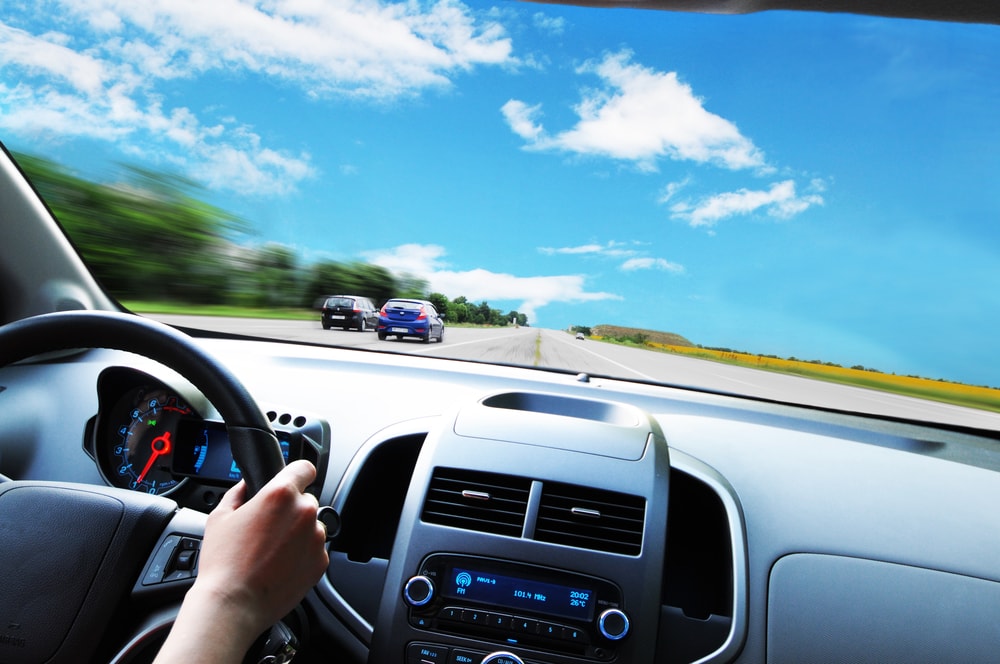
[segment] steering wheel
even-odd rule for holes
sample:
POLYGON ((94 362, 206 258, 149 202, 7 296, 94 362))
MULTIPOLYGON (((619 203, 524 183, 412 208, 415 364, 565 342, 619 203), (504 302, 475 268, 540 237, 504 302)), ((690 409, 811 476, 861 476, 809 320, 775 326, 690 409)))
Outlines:
MULTIPOLYGON (((106 642, 123 637, 118 626, 129 611, 129 593, 162 536, 171 531, 171 523, 179 512, 174 500, 110 487, 39 481, 7 481, 0 484, 0 661, 4 664, 57 664, 109 658, 106 642)), ((186 377, 214 405, 225 422, 234 456, 253 495, 284 466, 283 456, 271 426, 244 386, 217 360, 193 343, 191 338, 163 324, 130 314, 99 312, 62 312, 32 317, 0 327, 0 367, 47 352, 83 348, 105 348, 132 352, 157 361, 186 377)))

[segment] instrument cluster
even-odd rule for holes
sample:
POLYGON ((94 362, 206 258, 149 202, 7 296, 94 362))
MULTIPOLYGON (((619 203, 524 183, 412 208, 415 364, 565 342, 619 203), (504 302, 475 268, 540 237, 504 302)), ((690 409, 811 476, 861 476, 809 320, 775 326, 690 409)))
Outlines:
MULTIPOLYGON (((98 380, 98 413, 89 421, 84 444, 85 450, 96 462, 102 476, 109 485, 156 495, 169 495, 183 505, 204 510, 211 509, 225 490, 240 481, 243 475, 232 454, 224 421, 204 418, 202 412, 211 408, 200 394, 191 392, 189 397, 148 373, 125 367, 112 367, 103 371, 98 380)), ((330 447, 330 427, 323 420, 305 415, 295 415, 275 409, 266 413, 274 429, 286 461, 304 458, 313 462, 319 472, 313 487, 316 494, 321 486, 330 447)))

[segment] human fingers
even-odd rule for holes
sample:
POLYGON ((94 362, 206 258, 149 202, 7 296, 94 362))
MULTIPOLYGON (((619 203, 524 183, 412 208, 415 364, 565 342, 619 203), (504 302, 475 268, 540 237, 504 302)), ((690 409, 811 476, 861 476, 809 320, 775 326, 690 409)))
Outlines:
POLYGON ((300 459, 289 463, 271 480, 275 482, 288 482, 300 492, 304 492, 307 487, 315 480, 317 472, 315 466, 309 461, 300 459))
POLYGON ((230 512, 240 507, 246 500, 246 482, 242 480, 225 492, 222 498, 214 511, 222 513, 230 512))

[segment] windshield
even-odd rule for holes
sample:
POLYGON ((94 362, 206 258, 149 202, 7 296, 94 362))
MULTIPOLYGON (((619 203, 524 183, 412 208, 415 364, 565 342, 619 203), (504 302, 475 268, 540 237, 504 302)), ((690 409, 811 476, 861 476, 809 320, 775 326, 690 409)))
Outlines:
POLYGON ((0 14, 0 138, 19 160, 101 283, 127 308, 186 326, 297 341, 524 365, 691 386, 847 409, 881 409, 833 402, 819 387, 768 387, 748 373, 721 375, 722 367, 797 374, 1000 411, 1000 352, 994 339, 1000 323, 1000 27, 793 11, 727 16, 537 4, 474 2, 187 3, 94 1, 6 3, 0 14), (432 303, 412 325, 390 320, 384 307, 394 297, 432 303), (322 308, 347 303, 336 292, 372 301, 372 314, 331 318, 322 308), (491 355, 487 347, 505 334, 524 349, 491 355), (271 323, 232 323, 237 316, 271 323))

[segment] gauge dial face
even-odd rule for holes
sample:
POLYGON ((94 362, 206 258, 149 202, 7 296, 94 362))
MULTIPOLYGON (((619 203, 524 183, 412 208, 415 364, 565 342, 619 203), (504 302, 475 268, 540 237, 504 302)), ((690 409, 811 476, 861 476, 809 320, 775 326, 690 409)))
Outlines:
POLYGON ((121 487, 158 495, 167 494, 181 485, 185 480, 172 474, 172 463, 177 427, 182 418, 193 415, 193 411, 175 394, 162 388, 139 388, 124 396, 113 410, 114 418, 110 443, 108 477, 110 482, 121 487))

